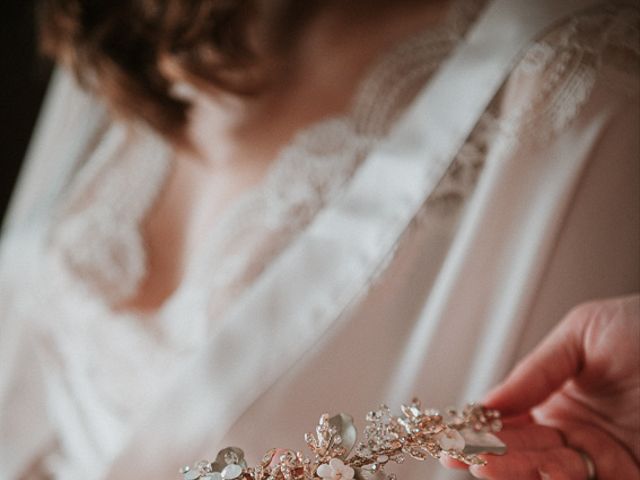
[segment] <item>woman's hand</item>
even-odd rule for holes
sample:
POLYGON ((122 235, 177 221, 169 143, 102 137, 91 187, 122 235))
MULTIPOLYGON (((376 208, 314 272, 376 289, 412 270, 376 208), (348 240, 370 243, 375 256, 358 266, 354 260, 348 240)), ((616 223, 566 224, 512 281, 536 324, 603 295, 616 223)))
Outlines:
MULTIPOLYGON (((499 435, 508 446, 509 452, 503 457, 490 456, 488 465, 471 467, 470 471, 475 477, 496 480, 537 480, 541 479, 582 480, 589 478, 588 466, 580 451, 584 452, 592 459, 598 480, 640 479, 640 296, 634 296, 585 304, 575 308, 543 342, 512 371, 508 378, 485 398, 485 406, 502 410, 505 420, 505 428, 499 435)), ((454 462, 444 461, 445 465, 455 467, 454 462)))

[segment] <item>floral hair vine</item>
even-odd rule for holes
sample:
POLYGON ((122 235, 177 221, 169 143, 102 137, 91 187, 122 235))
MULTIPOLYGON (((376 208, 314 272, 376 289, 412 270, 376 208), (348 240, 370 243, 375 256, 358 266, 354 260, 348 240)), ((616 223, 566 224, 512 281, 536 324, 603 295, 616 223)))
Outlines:
POLYGON ((214 461, 201 461, 192 467, 186 466, 179 471, 184 480, 396 480, 395 474, 387 473, 385 469, 388 463, 403 463, 407 456, 422 461, 429 457, 447 456, 470 465, 482 465, 486 463, 478 454, 505 454, 506 446, 494 434, 502 429, 499 411, 487 409, 479 404, 469 404, 461 410, 449 409, 444 415, 433 409, 422 410, 420 400, 414 399, 410 405, 402 405, 400 416, 394 416, 389 408, 383 404, 378 410, 367 413, 364 439, 356 444, 357 434, 351 415, 341 414, 331 417, 327 414, 321 416, 314 434, 306 433, 305 441, 312 453, 309 457, 293 450, 271 449, 264 456, 259 465, 252 467, 247 466, 243 451, 236 447, 229 447, 220 451, 214 461))

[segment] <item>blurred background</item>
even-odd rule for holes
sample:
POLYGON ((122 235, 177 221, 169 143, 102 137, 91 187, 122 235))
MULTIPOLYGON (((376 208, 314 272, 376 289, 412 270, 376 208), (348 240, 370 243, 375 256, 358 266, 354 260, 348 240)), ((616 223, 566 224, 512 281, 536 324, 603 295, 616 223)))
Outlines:
POLYGON ((9 199, 33 130, 51 71, 51 63, 38 54, 34 12, 36 0, 3 0, 0 21, 0 153, 2 157, 2 167, 0 177, 0 222, 4 215, 9 199))

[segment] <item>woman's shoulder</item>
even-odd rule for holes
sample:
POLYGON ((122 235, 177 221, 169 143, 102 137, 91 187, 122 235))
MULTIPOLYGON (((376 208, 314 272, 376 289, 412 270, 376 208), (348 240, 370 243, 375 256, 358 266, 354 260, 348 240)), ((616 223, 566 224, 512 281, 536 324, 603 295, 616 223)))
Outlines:
MULTIPOLYGON (((552 90, 554 85, 570 84, 579 80, 583 83, 595 84, 606 79, 606 84, 613 89, 620 89, 622 93, 629 93, 630 82, 635 87, 640 73, 640 8, 616 2, 602 4, 574 15, 544 33, 526 52, 514 73, 541 78, 548 86, 545 90, 552 90)), ((633 93, 637 93, 637 87, 633 89, 633 93)))
POLYGON ((595 90, 600 90, 605 95, 598 95, 599 101, 609 103, 627 99, 637 99, 640 95, 640 8, 614 3, 605 3, 574 15, 545 32, 527 48, 508 79, 494 107, 503 124, 503 130, 511 131, 514 137, 525 138, 532 136, 547 139, 562 132, 584 109, 585 105, 595 98, 595 90))

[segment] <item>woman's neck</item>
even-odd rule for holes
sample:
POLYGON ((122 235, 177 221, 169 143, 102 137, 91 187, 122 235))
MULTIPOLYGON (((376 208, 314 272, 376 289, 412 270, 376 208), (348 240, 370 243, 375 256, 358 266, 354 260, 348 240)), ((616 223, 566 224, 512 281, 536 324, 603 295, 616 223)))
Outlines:
POLYGON ((431 24, 441 23, 448 10, 449 1, 437 0, 429 2, 413 0, 397 1, 348 1, 329 1, 317 10, 305 26, 296 45, 287 55, 286 67, 272 84, 259 97, 246 99, 220 93, 213 95, 200 92, 195 99, 189 127, 189 134, 198 156, 215 166, 234 164, 238 162, 269 161, 297 130, 326 117, 342 113, 347 110, 355 91, 366 72, 382 52, 431 24))

